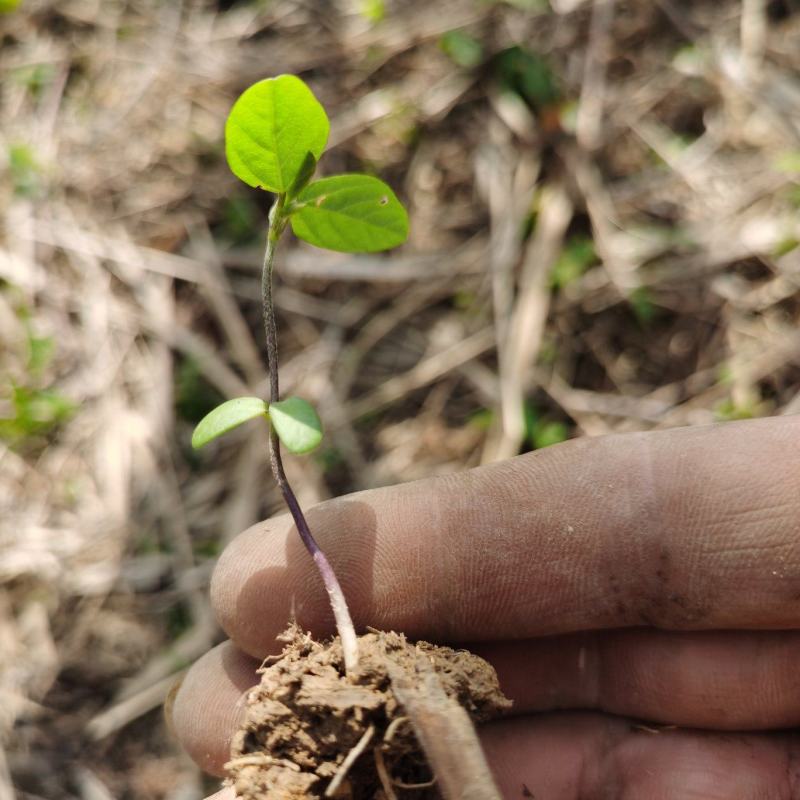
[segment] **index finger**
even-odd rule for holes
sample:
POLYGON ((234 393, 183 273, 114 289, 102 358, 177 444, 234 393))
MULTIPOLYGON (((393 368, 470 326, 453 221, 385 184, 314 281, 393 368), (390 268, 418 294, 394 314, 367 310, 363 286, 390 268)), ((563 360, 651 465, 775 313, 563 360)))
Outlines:
MULTIPOLYGON (((310 526, 341 580, 356 625, 403 630, 409 637, 456 641, 521 638, 591 629, 646 625, 675 630, 727 628, 800 628, 800 418, 785 417, 700 427, 582 439, 464 473, 354 494, 313 507, 308 514, 310 526)), ((244 650, 258 656, 275 649, 275 637, 292 617, 316 634, 332 633, 333 625, 325 591, 288 517, 282 517, 252 527, 233 542, 222 555, 212 580, 212 599, 226 633, 244 650)))

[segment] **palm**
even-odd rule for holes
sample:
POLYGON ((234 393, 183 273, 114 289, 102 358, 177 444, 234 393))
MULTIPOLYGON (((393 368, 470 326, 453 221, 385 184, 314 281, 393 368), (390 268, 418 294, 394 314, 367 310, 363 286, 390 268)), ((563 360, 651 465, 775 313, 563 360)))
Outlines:
MULTIPOLYGON (((783 730, 800 723, 800 545, 796 533, 800 509, 800 418, 783 418, 715 427, 584 440, 464 474, 354 495, 314 508, 309 517, 340 573, 357 625, 403 629, 409 636, 467 643, 495 664, 505 691, 515 700, 515 717, 487 725, 481 735, 504 796, 557 800, 601 798, 800 798, 800 738, 783 730)), ((321 634, 331 631, 325 595, 286 518, 251 528, 222 555, 211 588, 219 619, 232 640, 209 653, 190 672, 174 703, 174 726, 188 750, 205 769, 220 774, 242 693, 255 681, 256 659, 274 648, 274 639, 293 611, 301 624, 321 634)))

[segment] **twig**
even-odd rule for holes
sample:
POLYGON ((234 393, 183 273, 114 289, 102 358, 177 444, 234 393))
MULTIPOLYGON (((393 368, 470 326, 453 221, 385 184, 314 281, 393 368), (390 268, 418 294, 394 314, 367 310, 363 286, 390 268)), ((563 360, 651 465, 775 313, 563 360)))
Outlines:
POLYGON ((766 42, 767 24, 766 4, 764 0, 743 0, 741 16, 740 37, 743 65, 748 80, 753 83, 757 82, 760 76, 766 42))
POLYGON ((99 741, 162 704, 170 689, 175 683, 177 674, 172 674, 144 689, 140 692, 122 701, 93 717, 86 726, 86 731, 90 739, 94 741, 99 741))
POLYGON ((544 333, 551 297, 546 282, 562 244, 573 211, 565 188, 560 182, 542 190, 539 218, 534 235, 526 250, 521 273, 519 291, 503 344, 505 356, 500 363, 501 428, 486 441, 482 463, 509 458, 517 455, 524 435, 524 399, 527 381, 538 354, 544 333))
POLYGON ((489 768, 470 718, 462 706, 446 694, 432 666, 426 657, 419 653, 416 664, 416 674, 411 675, 386 656, 393 692, 403 706, 410 720, 417 738, 423 748, 445 800, 500 800, 500 794, 493 782, 489 768))
POLYGON ((225 335, 227 347, 251 385, 257 384, 265 377, 259 352, 248 325, 232 296, 232 291, 222 266, 220 255, 210 231, 207 226, 197 225, 189 228, 191 245, 197 253, 197 262, 206 265, 207 275, 199 283, 200 292, 217 319, 225 335))
POLYGON ((576 135, 579 146, 586 151, 592 151, 601 145, 602 121, 606 83, 606 64, 608 60, 609 31, 614 15, 615 0, 595 0, 592 13, 588 45, 585 58, 583 82, 578 110, 576 126, 576 135))
POLYGON ((348 409, 350 418, 353 419, 397 400, 414 390, 431 383, 457 367, 474 359, 493 348, 495 344, 495 336, 492 328, 485 328, 460 342, 430 356, 405 373, 389 379, 373 391, 355 400, 348 409))
POLYGON ((105 784, 93 771, 86 767, 78 764, 73 771, 73 778, 80 794, 81 800, 113 800, 113 796, 108 788, 105 784))
POLYGON ((0 800, 15 800, 16 795, 12 783, 4 748, 0 744, 0 800))

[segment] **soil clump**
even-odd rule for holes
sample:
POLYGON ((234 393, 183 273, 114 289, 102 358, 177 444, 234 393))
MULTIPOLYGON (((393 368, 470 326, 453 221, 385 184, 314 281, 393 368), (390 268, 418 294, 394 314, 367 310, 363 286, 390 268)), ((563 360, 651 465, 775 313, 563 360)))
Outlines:
POLYGON ((359 638, 359 667, 356 676, 346 677, 339 638, 320 643, 293 626, 281 638, 287 643, 282 655, 265 660, 260 684, 249 692, 244 722, 232 741, 232 759, 227 766, 238 797, 248 800, 317 800, 328 797, 356 800, 425 800, 440 797, 428 763, 405 710, 393 691, 393 682, 414 680, 420 666, 433 668, 446 695, 457 701, 475 723, 501 716, 512 704, 501 694, 495 670, 481 658, 466 651, 437 646, 424 642, 409 644, 401 633, 373 631, 359 638))

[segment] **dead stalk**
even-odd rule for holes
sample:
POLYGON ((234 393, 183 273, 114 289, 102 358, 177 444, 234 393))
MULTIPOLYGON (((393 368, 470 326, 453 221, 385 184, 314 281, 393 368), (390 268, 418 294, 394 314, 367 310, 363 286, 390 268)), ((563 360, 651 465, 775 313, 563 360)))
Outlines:
POLYGON ((500 800, 500 794, 494 783, 474 727, 466 711, 457 701, 446 694, 430 661, 420 653, 416 665, 416 674, 411 675, 387 658, 392 686, 395 695, 402 704, 423 749, 445 800, 500 800))

